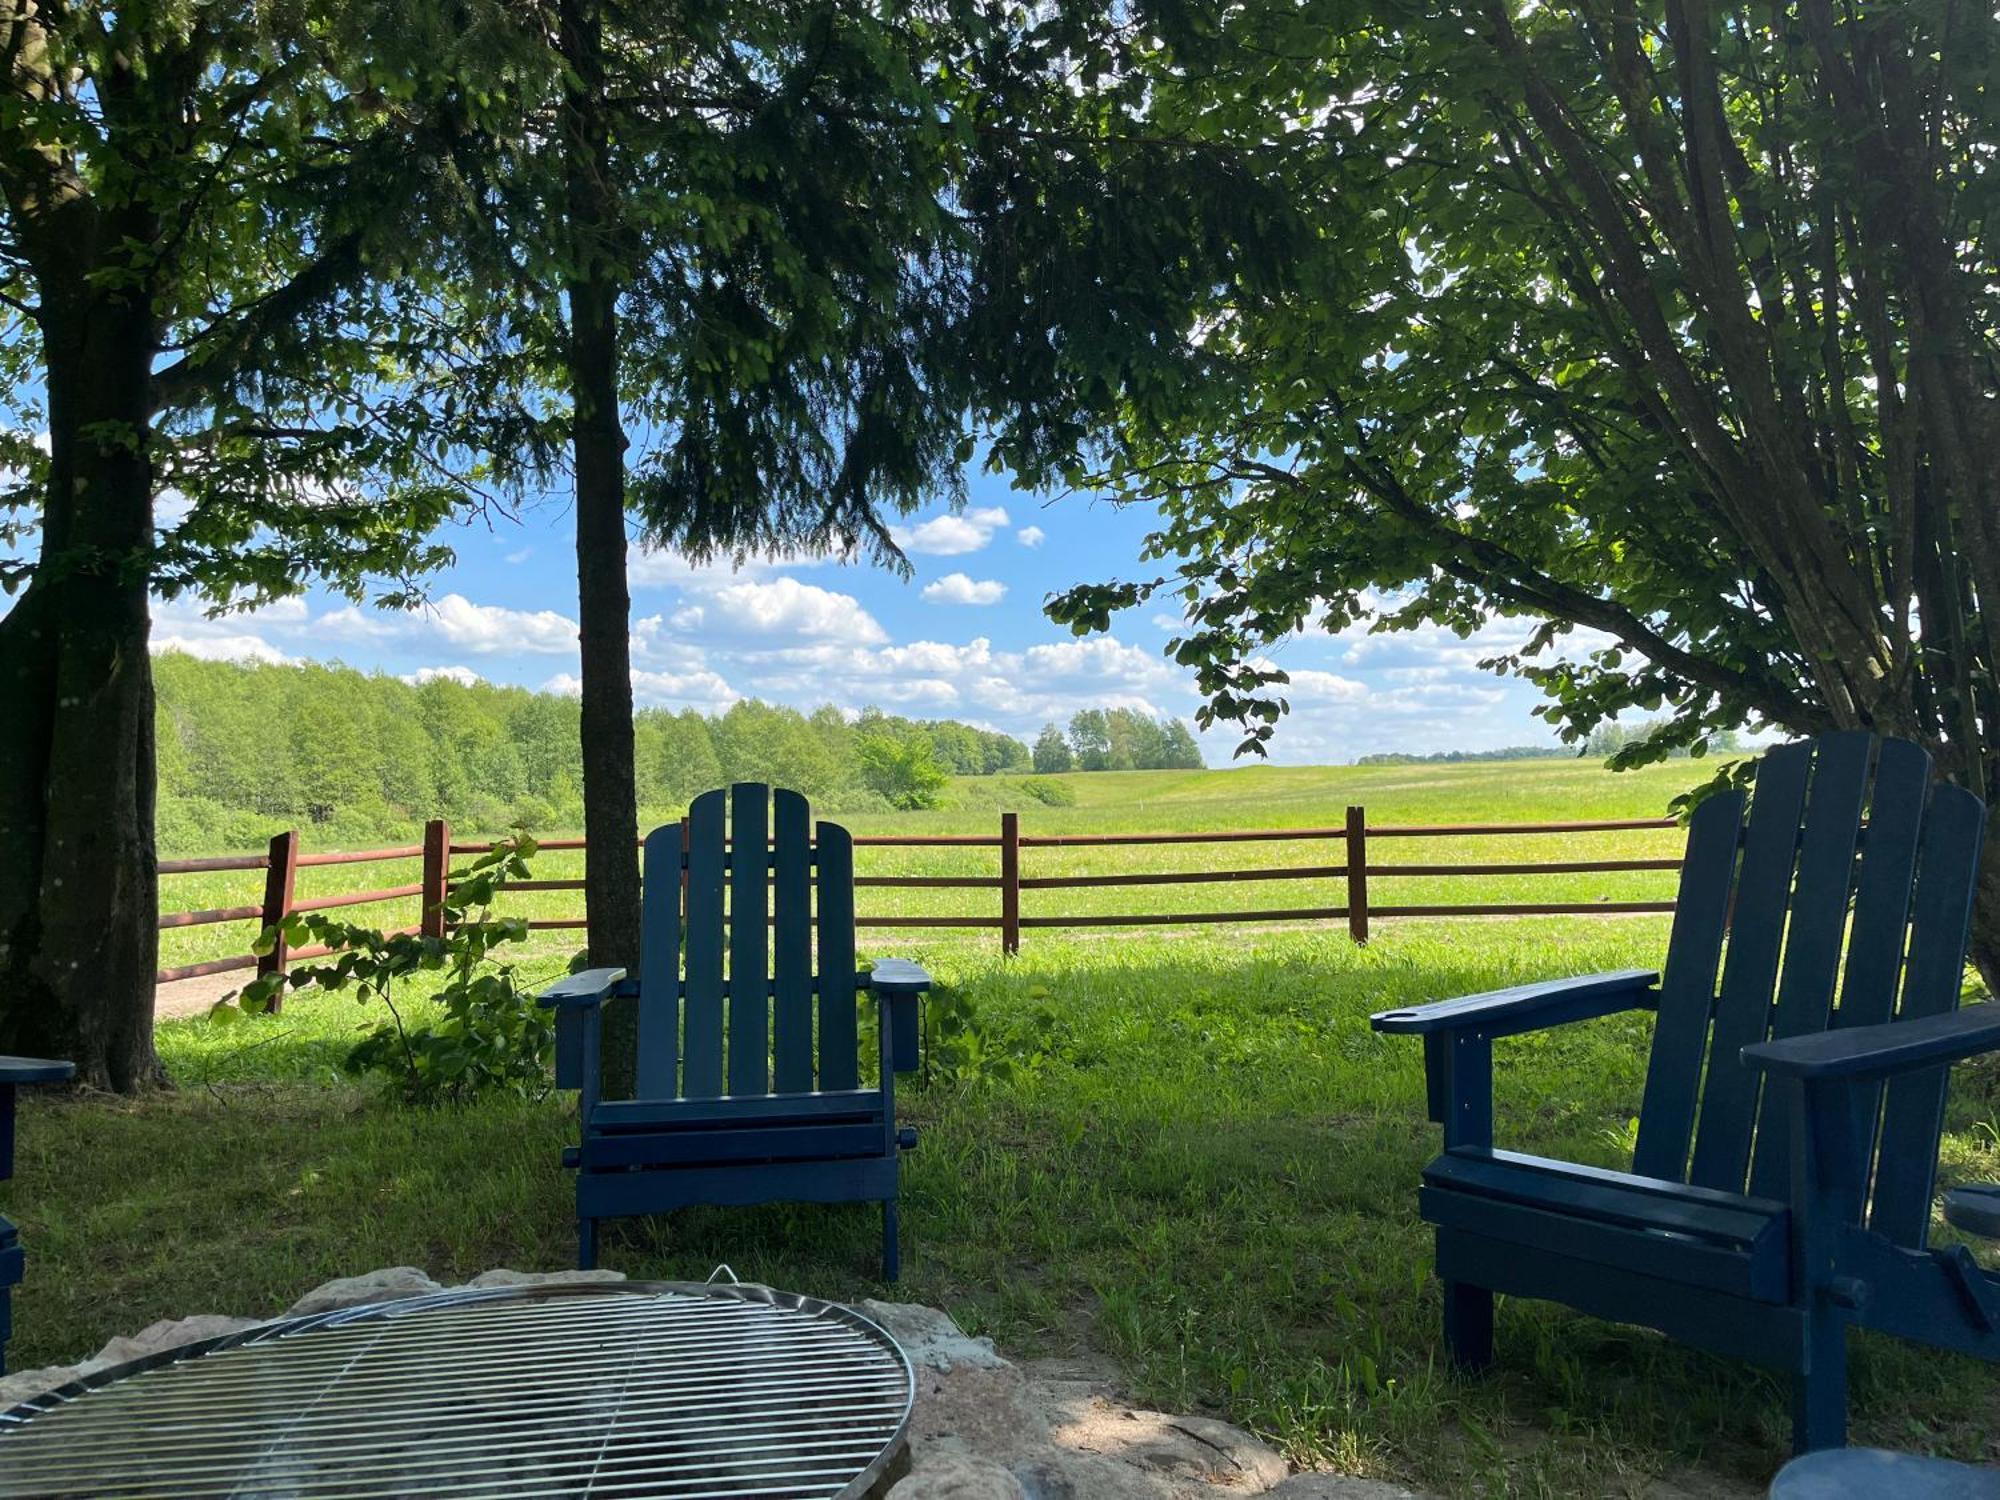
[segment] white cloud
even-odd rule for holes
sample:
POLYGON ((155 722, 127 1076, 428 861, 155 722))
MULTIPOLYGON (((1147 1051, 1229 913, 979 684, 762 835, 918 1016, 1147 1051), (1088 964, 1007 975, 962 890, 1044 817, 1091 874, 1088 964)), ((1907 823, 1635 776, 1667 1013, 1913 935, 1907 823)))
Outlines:
POLYGON ((540 654, 571 654, 577 650, 577 623, 555 611, 527 611, 475 603, 454 592, 438 599, 428 612, 428 621, 446 642, 479 654, 512 651, 540 654))
POLYGON ((1150 618, 1150 623, 1158 629, 1165 632, 1176 632, 1186 628, 1188 621, 1182 616, 1163 611, 1153 614, 1150 618))
POLYGON ((990 605, 999 603, 1007 594, 1007 586, 998 580, 975 580, 963 572, 952 572, 925 586, 921 592, 922 598, 929 602, 962 605, 990 605))
POLYGON ((283 652, 259 636, 250 633, 235 632, 207 635, 166 634, 153 636, 148 644, 152 654, 179 652, 199 659, 294 664, 298 659, 283 652))
POLYGON ((996 531, 1009 523, 1008 513, 1002 507, 983 507, 931 517, 911 527, 891 527, 892 538, 905 552, 944 556, 962 555, 983 549, 990 543, 996 531))
POLYGON ((169 533, 177 529, 192 511, 192 503, 180 490, 168 488, 155 497, 152 508, 154 529, 162 533, 169 533))
MULTIPOLYGON (((722 711, 741 696, 721 677, 711 671, 699 670, 686 673, 656 672, 635 668, 630 673, 635 704, 640 707, 693 707, 707 711, 722 711)), ((540 691, 575 697, 581 693, 581 677, 572 673, 560 673, 541 684, 540 691)))
POLYGON ((852 596, 823 589, 783 575, 767 582, 743 581, 716 589, 702 607, 701 623, 708 631, 731 631, 760 636, 777 635, 838 640, 861 644, 877 644, 889 639, 885 630, 852 596))
POLYGON ((530 546, 525 546, 505 554, 503 561, 510 565, 517 565, 526 561, 532 556, 534 549, 530 546))
POLYGON ((1095 681, 1120 684, 1129 688, 1162 688, 1174 682, 1177 675, 1156 653, 1127 645, 1109 634, 1030 647, 1021 657, 1030 681, 1053 682, 1095 681))
POLYGON ((315 635, 337 640, 356 641, 380 641, 409 631, 413 627, 410 617, 348 605, 322 614, 312 623, 315 635))
POLYGON ((1370 690, 1363 682, 1332 673, 1313 669, 1288 669, 1289 685, 1277 689, 1297 711, 1307 699, 1317 702, 1354 702, 1372 698, 1370 690))
POLYGON ((411 684, 420 686, 432 680, 441 679, 449 680, 465 686, 472 686, 485 681, 480 675, 468 667, 461 665, 446 665, 420 668, 411 673, 401 675, 400 680, 411 684))
POLYGON ((1038 548, 1046 538, 1046 534, 1040 526, 1030 525, 1016 532, 1016 539, 1019 544, 1028 548, 1038 548))
POLYGON ((856 560, 853 552, 842 548, 821 554, 787 551, 768 556, 752 555, 738 561, 727 556, 699 564, 674 549, 634 543, 628 548, 627 563, 628 582, 632 589, 674 587, 707 590, 726 586, 731 580, 763 578, 783 569, 815 567, 830 563, 846 564, 856 560))

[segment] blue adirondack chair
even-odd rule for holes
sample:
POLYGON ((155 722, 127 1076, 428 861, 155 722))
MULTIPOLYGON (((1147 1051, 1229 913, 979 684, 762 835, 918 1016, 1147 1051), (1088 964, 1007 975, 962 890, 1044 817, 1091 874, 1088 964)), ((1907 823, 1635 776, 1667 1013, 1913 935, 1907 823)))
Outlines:
POLYGON ((1927 1249, 1948 1064, 2000 1046, 2000 1004, 1957 1009, 1985 812, 1978 797, 1933 781, 1928 756, 1910 743, 1839 733, 1765 754, 1750 795, 1715 795, 1695 810, 1663 974, 1635 971, 1524 986, 1373 1017, 1376 1030, 1424 1037, 1430 1113, 1444 1128, 1444 1151, 1424 1169, 1420 1211, 1435 1228, 1447 1347, 1460 1366, 1477 1369, 1492 1360, 1494 1292, 1552 1300, 1791 1375, 1795 1450, 1837 1447, 1845 1442, 1847 1327, 1862 1326, 1990 1359, 2000 1358, 2000 1287, 1961 1246, 1927 1249), (1632 1172, 1609 1171, 1495 1149, 1491 1097, 1493 1040, 1642 1006, 1658 1010, 1632 1172))
MULTIPOLYGON (((19 1085, 69 1080, 74 1074, 74 1064, 63 1061, 0 1056, 0 1181, 12 1178, 14 1159, 16 1091, 19 1085)), ((12 1291, 24 1277, 24 1254, 15 1225, 0 1215, 0 1375, 6 1374, 5 1349, 12 1332, 12 1291)))
POLYGON ((636 982, 616 968, 587 971, 558 982, 539 998, 557 1011, 557 1085, 580 1090, 581 1144, 564 1157, 575 1168, 580 1267, 595 1265, 597 1220, 662 1212, 693 1205, 745 1205, 776 1201, 882 1203, 884 1278, 898 1276, 897 1196, 900 1153, 916 1144, 916 1131, 895 1124, 894 1075, 915 1066, 918 998, 931 981, 916 963, 883 960, 857 973, 851 836, 837 824, 810 824, 807 800, 796 792, 747 783, 703 794, 691 804, 685 850, 679 825, 658 828, 645 841, 641 972, 636 982), (636 1098, 613 1101, 600 1098, 601 1006, 621 997, 638 1004, 636 1098), (856 997, 865 991, 879 1006, 877 1083, 862 1086, 856 997))

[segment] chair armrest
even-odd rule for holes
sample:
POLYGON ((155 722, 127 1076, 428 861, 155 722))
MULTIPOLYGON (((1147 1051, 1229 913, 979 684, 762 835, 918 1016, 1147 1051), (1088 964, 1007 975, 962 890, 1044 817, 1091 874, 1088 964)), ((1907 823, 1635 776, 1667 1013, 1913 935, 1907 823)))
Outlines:
POLYGON ((1983 1003, 1937 1016, 1825 1031, 1745 1046, 1740 1057, 1746 1066, 1808 1082, 1852 1080, 1872 1081, 1953 1062, 2000 1049, 2000 1005, 1983 1003))
POLYGON ((581 1009, 597 1006, 619 993, 628 972, 622 968, 599 968, 568 975, 547 987, 536 998, 537 1005, 543 1008, 558 1009, 572 1008, 581 1009))
POLYGON ((1656 971, 1630 970, 1528 984, 1417 1007, 1375 1013, 1370 1026, 1379 1033, 1429 1035, 1475 1029, 1493 1038, 1655 1005, 1656 971))
POLYGON ((74 1064, 66 1060, 54 1060, 0 1055, 0 1085, 10 1085, 65 1081, 73 1077, 75 1070, 74 1064))
POLYGON ((926 970, 917 963, 899 959, 876 960, 871 970, 856 977, 864 988, 885 998, 899 995, 919 993, 931 987, 932 981, 926 970))

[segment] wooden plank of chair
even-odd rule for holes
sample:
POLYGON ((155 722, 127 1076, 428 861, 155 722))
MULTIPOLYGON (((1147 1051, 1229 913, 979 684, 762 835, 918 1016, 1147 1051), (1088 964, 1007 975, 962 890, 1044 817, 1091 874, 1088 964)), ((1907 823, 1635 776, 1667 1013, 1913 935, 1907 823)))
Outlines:
POLYGON ((686 934, 685 1045, 683 1095, 693 1098, 713 1097, 723 1093, 722 1009, 726 792, 718 789, 698 796, 690 807, 686 934))
POLYGON ((673 1098, 679 1091, 678 1077, 680 1012, 681 830, 678 822, 655 829, 645 840, 642 903, 641 972, 636 1083, 640 1098, 673 1098))
POLYGON ((1715 1021, 1689 1179, 1693 1184, 1740 1192, 1745 1184, 1760 1077, 1738 1061, 1743 1047, 1765 1039, 1791 891, 1813 747, 1807 742, 1772 749, 1760 762, 1754 786, 1715 1021))
MULTIPOLYGON (((1831 1023, 1835 1029, 1881 1024, 1892 1020, 1903 973, 1918 849, 1932 781, 1932 760, 1921 747, 1904 740, 1888 739, 1882 743, 1870 800, 1869 827, 1863 846, 1840 1001, 1831 1023)), ((1881 1088, 1869 1087, 1860 1103, 1860 1142, 1871 1156, 1876 1142, 1881 1088)), ((1872 1178, 1872 1163, 1868 1163, 1860 1181, 1872 1178)))
POLYGON ((773 792, 774 808, 773 891, 773 1031, 774 1089, 784 1094, 813 1088, 812 1021, 813 972, 811 918, 811 826, 807 800, 797 792, 779 788, 773 792))
POLYGON ((1723 940, 1727 924, 1745 797, 1738 790, 1704 800, 1691 817, 1684 865, 1662 981, 1634 1160, 1635 1173, 1678 1181, 1686 1175, 1705 1046, 1713 1009, 1723 940))
MULTIPOLYGON (((1913 907, 1910 948, 1898 1021, 1948 1013, 1958 1006, 1974 890, 1984 831, 1984 809, 1979 799, 1959 787, 1940 785, 1933 791, 1925 821, 1913 907)), ((1870 1228, 1897 1244, 1913 1249, 1922 1248, 1928 1227, 1942 1123, 1947 1076, 1943 1068, 1893 1079, 1885 1088, 1870 1228)))
MULTIPOLYGON (((1873 742, 1867 731, 1827 734, 1817 742, 1809 808, 1801 835, 1798 867, 1780 977, 1768 1035, 1776 1039, 1827 1030, 1845 935, 1873 742)), ((1750 1177, 1750 1192, 1764 1196, 1783 1194, 1789 1179, 1790 1159, 1788 1105, 1776 1094, 1777 1103, 1761 1110, 1750 1177)))
MULTIPOLYGON (((768 974, 766 894, 769 875, 768 834, 770 787, 761 783, 741 783, 733 786, 730 872, 729 971, 732 976, 764 978, 768 974)), ((763 993, 745 989, 729 996, 728 1091, 734 1096, 769 1092, 769 1002, 763 993)))
POLYGON ((818 897, 819 1086, 823 1089, 851 1089, 859 1085, 852 841, 847 829, 822 821, 817 825, 818 897))
POLYGON ((590 1119, 592 1133, 669 1128, 695 1130, 732 1127, 745 1123, 865 1121, 880 1125, 885 1102, 880 1089, 852 1089, 791 1095, 760 1095, 740 1099, 727 1096, 699 1099, 608 1101, 600 1105, 590 1119))
POLYGON ((658 1131, 591 1134, 582 1143, 579 1162, 585 1170, 717 1165, 732 1162, 795 1160, 831 1160, 883 1154, 883 1134, 879 1123, 749 1125, 739 1129, 695 1131, 664 1129, 658 1131))

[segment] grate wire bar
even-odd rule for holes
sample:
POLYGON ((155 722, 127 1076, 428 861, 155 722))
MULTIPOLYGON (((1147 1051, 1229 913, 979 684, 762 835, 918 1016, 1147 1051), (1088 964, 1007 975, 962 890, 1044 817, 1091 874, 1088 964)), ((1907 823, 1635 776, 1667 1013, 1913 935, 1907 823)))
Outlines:
POLYGON ((865 1494, 902 1446, 915 1387, 908 1360, 882 1329, 846 1308, 757 1286, 635 1282, 566 1284, 459 1291, 283 1321, 108 1369, 0 1414, 0 1497, 390 1497, 669 1497, 673 1500, 848 1500, 865 1494))

